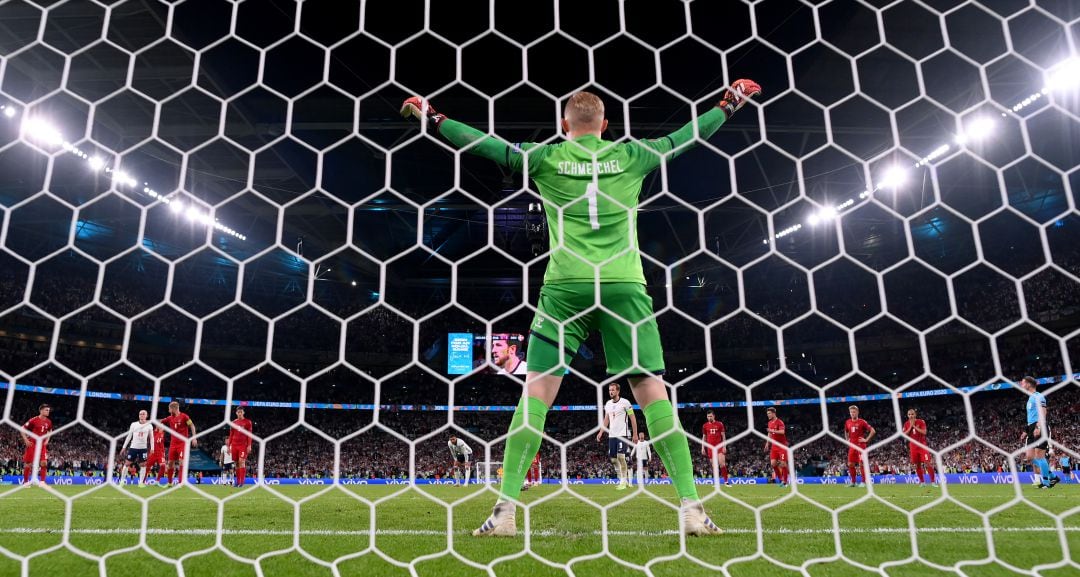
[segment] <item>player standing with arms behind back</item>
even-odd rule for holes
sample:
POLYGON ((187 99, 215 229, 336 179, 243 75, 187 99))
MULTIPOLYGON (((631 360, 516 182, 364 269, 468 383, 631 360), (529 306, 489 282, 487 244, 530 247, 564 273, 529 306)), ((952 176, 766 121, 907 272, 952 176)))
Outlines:
POLYGON ((236 418, 231 424, 228 441, 229 450, 235 465, 236 475, 234 481, 234 486, 243 487, 246 480, 246 461, 251 452, 253 437, 252 438, 253 422, 245 417, 245 411, 243 407, 238 407, 235 412, 236 418))
POLYGON ((23 475, 23 485, 30 485, 35 461, 39 469, 40 481, 41 485, 46 485, 47 465, 47 448, 49 440, 47 435, 54 429, 50 418, 51 406, 43 403, 39 408, 39 415, 28 420, 19 431, 26 448, 23 455, 24 468, 23 475))
POLYGON ((767 412, 767 437, 765 449, 770 454, 770 464, 773 469, 775 480, 783 487, 787 487, 790 472, 787 452, 788 440, 786 436, 786 427, 783 421, 778 418, 775 407, 768 407, 767 412))
POLYGON ((857 485, 862 487, 870 481, 865 451, 870 441, 876 433, 875 429, 869 425, 867 421, 859 417, 859 410, 857 406, 853 405, 848 407, 850 417, 845 423, 845 438, 849 441, 848 458, 848 464, 850 480, 848 487, 856 487, 857 471, 861 468, 863 481, 857 485))
POLYGON ((663 353, 650 298, 647 293, 637 239, 636 212, 644 178, 666 161, 687 150, 696 137, 706 140, 751 97, 761 93, 760 85, 744 78, 733 82, 716 106, 673 133, 659 139, 614 143, 601 139, 608 124, 600 98, 588 92, 576 92, 567 101, 560 127, 568 140, 555 144, 525 143, 513 146, 436 112, 429 102, 419 96, 405 100, 400 113, 418 118, 457 147, 517 171, 525 170, 544 201, 551 250, 527 352, 528 375, 525 390, 509 426, 504 459, 505 477, 493 514, 473 533, 477 536, 512 536, 516 534, 516 505, 526 470, 540 444, 549 407, 554 403, 567 366, 589 331, 601 331, 609 375, 628 374, 634 397, 642 407, 651 438, 673 481, 681 506, 680 525, 687 534, 696 535, 721 532, 705 513, 697 492, 688 441, 681 430, 663 380, 663 353))
POLYGON ((162 420, 163 424, 170 428, 173 432, 170 436, 168 445, 166 475, 168 485, 172 485, 174 473, 178 479, 178 484, 183 484, 183 479, 185 475, 184 466, 184 460, 189 442, 191 447, 197 447, 197 440, 191 437, 195 434, 195 426, 188 415, 180 411, 178 402, 172 400, 168 407, 170 415, 162 420))
POLYGON ((605 403, 602 427, 596 436, 598 443, 602 438, 604 431, 608 431, 608 456, 615 467, 618 479, 616 490, 624 490, 629 487, 628 456, 632 449, 631 440, 637 438, 638 430, 637 420, 631 403, 626 399, 620 397, 621 387, 616 383, 608 384, 609 400, 605 403), (632 436, 628 430, 628 420, 632 428, 632 436))
POLYGON ((702 437, 704 444, 702 448, 702 453, 709 461, 713 468, 719 467, 719 472, 722 477, 725 486, 730 487, 728 472, 726 464, 726 432, 723 424, 716 419, 714 410, 708 410, 706 416, 706 421, 702 427, 702 437))
POLYGON ((636 466, 636 474, 637 482, 639 487, 645 487, 645 479, 649 477, 649 468, 652 457, 652 452, 650 443, 646 440, 644 432, 639 432, 636 443, 632 451, 632 455, 635 456, 636 466))
POLYGON ((924 484, 924 467, 932 485, 937 488, 938 484, 935 480, 935 474, 930 453, 927 447, 927 426, 924 420, 917 418, 917 411, 913 408, 907 411, 908 420, 903 424, 903 434, 909 438, 910 456, 911 462, 915 468, 920 484, 924 484))

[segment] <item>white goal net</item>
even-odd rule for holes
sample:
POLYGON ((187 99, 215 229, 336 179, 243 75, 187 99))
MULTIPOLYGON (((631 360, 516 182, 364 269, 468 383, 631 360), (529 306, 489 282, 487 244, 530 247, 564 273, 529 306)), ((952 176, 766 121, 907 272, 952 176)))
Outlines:
MULTIPOLYGON (((1080 571, 1080 490, 1073 465, 1080 451, 1080 4, 1063 0, 536 0, 0 0, 0 383, 4 396, 0 443, 0 575, 76 574, 595 575, 827 574, 1073 575, 1080 571), (539 342, 533 320, 550 255, 565 245, 550 229, 565 211, 510 161, 523 148, 564 141, 563 106, 584 89, 606 104, 605 141, 662 143, 689 122, 694 141, 645 175, 638 205, 626 208, 594 186, 582 202, 633 212, 645 280, 664 351, 664 381, 689 446, 696 492, 724 535, 692 539, 681 533, 676 485, 689 471, 668 471, 626 372, 612 376, 618 344, 594 332, 579 342, 539 342), (535 345, 575 357, 544 423, 537 484, 519 498, 515 539, 473 539, 501 492, 507 430, 520 397, 526 357, 535 345), (456 146, 433 122, 401 118, 401 103, 421 95, 443 114, 510 145, 502 162, 456 146), (630 455, 602 431, 612 382, 634 407, 624 424, 645 436, 630 455), (764 90, 710 135, 702 119, 742 77, 764 90), (467 486, 451 438, 466 443, 475 459, 467 486), (142 410, 159 439, 134 435, 142 410), (780 435, 766 408, 784 422, 787 448, 769 443, 780 435), (850 449, 848 436, 869 438, 864 450, 850 449)), ((632 324, 597 299, 588 312, 609 329, 632 324)))

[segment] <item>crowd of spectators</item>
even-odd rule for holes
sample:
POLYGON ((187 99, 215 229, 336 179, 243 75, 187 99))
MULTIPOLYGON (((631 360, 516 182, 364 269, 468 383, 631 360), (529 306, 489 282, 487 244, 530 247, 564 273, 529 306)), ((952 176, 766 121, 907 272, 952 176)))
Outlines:
MULTIPOLYGON (((375 424, 373 412, 335 409, 309 410, 302 424, 295 410, 251 407, 248 412, 262 440, 254 446, 266 477, 357 478, 435 478, 448 476, 451 459, 445 444, 451 433, 461 436, 474 448, 476 462, 500 463, 503 446, 497 439, 504 434, 511 414, 507 411, 454 412, 452 425, 447 411, 381 411, 375 424)), ((1020 454, 1024 398, 1019 391, 976 392, 971 401, 970 416, 957 396, 901 401, 899 409, 917 408, 929 427, 929 441, 947 472, 998 472, 1026 466, 1020 454)), ((613 474, 604 445, 596 443, 597 413, 590 411, 552 411, 540 455, 548 476, 560 476, 564 470, 569 479, 607 478, 613 474)), ((847 403, 829 403, 828 422, 823 423, 816 405, 779 406, 793 445, 794 469, 803 475, 845 475, 847 450, 842 435, 847 403)), ((98 405, 111 402, 118 410, 111 415, 84 407, 84 425, 62 428, 49 442, 49 468, 62 473, 100 475, 108 468, 109 440, 106 435, 121 435, 129 421, 119 417, 146 406, 132 401, 98 401, 98 405)), ((746 436, 748 415, 745 409, 731 408, 716 411, 733 439, 726 447, 731 476, 768 476, 769 469, 764 445, 762 409, 754 409, 754 433, 746 436)), ((891 402, 861 402, 862 414, 878 432, 878 439, 886 442, 871 449, 868 458, 874 473, 911 473, 907 443, 899 434, 891 402)), ((1071 386, 1050 394, 1052 436, 1068 452, 1076 453, 1080 434, 1080 388, 1071 386)), ((192 405, 184 407, 201 430, 201 448, 215 459, 225 437, 223 407, 192 405)), ((701 455, 700 428, 704 418, 702 410, 687 409, 681 412, 684 430, 688 431, 699 477, 712 477, 711 464, 701 455)), ((0 469, 17 470, 23 447, 14 426, 0 428, 0 469)), ((65 397, 54 403, 53 419, 59 428, 69 421, 77 408, 76 397, 65 397)), ((25 396, 17 402, 11 418, 28 418, 35 413, 33 403, 45 395, 25 396)), ((663 466, 655 456, 647 468, 651 476, 664 476, 663 466)), ((640 430, 647 432, 643 419, 639 418, 640 430)))
MULTIPOLYGON (((377 403, 387 407, 376 416, 370 411, 307 409, 302 421, 298 409, 254 407, 249 415, 268 439, 259 455, 266 476, 430 477, 447 475, 449 422, 476 445, 477 460, 501 462, 501 442, 491 442, 489 450, 476 440, 493 441, 505 432, 509 411, 434 411, 433 405, 515 405, 522 389, 516 381, 487 369, 449 384, 444 373, 448 331, 484 332, 484 324, 456 309, 414 323, 385 306, 374 307, 344 326, 304 303, 305 288, 285 282, 243 282, 243 304, 270 317, 293 311, 278 320, 267 352, 268 324, 235 303, 226 313, 204 322, 200 333, 192 316, 216 308, 220 294, 173 293, 167 306, 163 264, 154 260, 107 269, 99 295, 101 305, 65 319, 57 332, 51 316, 67 315, 93 301, 97 275, 82 273, 89 261, 69 254, 70 266, 38 266, 27 307, 25 278, 14 267, 0 273, 0 308, 24 305, 0 317, 0 373, 20 375, 19 384, 80 390, 87 375, 86 389, 120 394, 222 399, 232 390, 232 400, 283 400, 328 403, 377 403), (345 331, 344 354, 339 354, 338 331, 345 331), (337 452, 329 439, 346 438, 337 452), (401 405, 424 405, 427 409, 402 410, 401 405), (301 387, 302 378, 320 374, 301 387)), ((921 379, 920 388, 975 386, 1001 375, 1061 376, 1065 366, 1059 341, 1033 325, 1061 335, 1075 329, 1080 312, 1075 287, 1053 274, 1038 274, 1022 283, 1031 321, 996 336, 998 366, 990 355, 987 336, 956 321, 926 334, 929 367, 924 367, 916 333, 900 325, 850 341, 842 328, 826 322, 789 324, 782 330, 791 358, 779 359, 777 331, 767 323, 782 325, 807 313, 806 284, 795 276, 746 298, 749 314, 739 314, 707 330, 679 315, 665 315, 661 323, 670 380, 681 403, 746 400, 746 385, 755 401, 816 396, 817 391, 799 381, 828 387, 827 396, 879 393, 921 379)), ((950 471, 990 471, 1009 468, 1008 453, 1018 450, 1019 392, 985 392, 972 397, 972 415, 959 403, 915 402, 931 425, 930 444, 942 450, 943 465, 950 471)), ((119 436, 140 408, 135 401, 88 398, 80 410, 76 398, 18 391, 8 412, 15 424, 35 414, 37 402, 53 403, 58 426, 81 418, 84 424, 59 431, 50 445, 49 466, 57 471, 101 474, 108 466, 109 442, 93 430, 119 436)), ((596 411, 552 411, 547 432, 554 441, 541 449, 546 470, 584 478, 609 476, 612 471, 604 450, 592 438, 599 421, 596 411)), ((984 293, 966 300, 958 282, 956 311, 963 320, 985 331, 1000 331, 1020 318, 1015 284, 994 273, 978 283, 984 293)), ((587 340, 559 395, 559 404, 601 406, 607 395, 592 383, 605 381, 603 343, 595 334, 587 340)), ((886 278, 887 306, 905 323, 922 330, 941 322, 941 306, 909 306, 921 276, 886 278)), ((843 473, 843 442, 836 436, 816 438, 795 450, 795 467, 806 473, 843 473)), ((828 405, 837 420, 821 423, 816 406, 782 406, 794 443, 828 430, 838 435, 846 404, 828 405)), ((1075 450, 1080 431, 1077 387, 1053 394, 1055 438, 1075 450)), ((733 474, 763 474, 767 470, 760 436, 746 436, 730 443, 729 460, 733 474)), ((724 315, 737 309, 737 287, 712 286, 705 280, 698 297, 676 298, 682 312, 698 306, 724 315)), ((876 471, 907 471, 907 446, 898 439, 872 451, 870 460, 876 471)), ((17 468, 22 445, 14 426, 0 427, 0 468, 17 468)), ((864 415, 884 435, 897 431, 891 402, 865 402, 864 415)), ((866 310, 868 319, 879 306, 876 282, 866 287, 853 287, 845 310, 866 310)), ((348 291, 316 291, 316 303, 332 311, 356 312, 375 303, 344 305, 348 291)), ((720 417, 734 436, 752 427, 744 409, 722 409, 720 417)), ((199 426, 225 422, 223 407, 189 405, 199 426)), ((704 413, 691 409, 682 412, 684 428, 696 439, 704 413)), ((215 453, 225 432, 209 433, 203 449, 215 453)), ((700 475, 712 474, 694 446, 700 475)), ((667 302, 662 290, 653 287, 658 306, 667 302)), ((664 474, 655 458, 651 474, 664 474)), ((825 315, 833 309, 817 300, 825 315)), ((764 428, 757 414, 753 429, 764 428)))

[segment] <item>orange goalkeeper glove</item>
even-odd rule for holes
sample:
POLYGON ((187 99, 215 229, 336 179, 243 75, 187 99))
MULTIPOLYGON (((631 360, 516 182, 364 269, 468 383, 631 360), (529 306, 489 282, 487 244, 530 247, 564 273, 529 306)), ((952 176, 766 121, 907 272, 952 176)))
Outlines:
POLYGON ((745 79, 738 79, 731 84, 731 88, 727 89, 724 93, 722 99, 716 106, 723 109, 729 118, 738 110, 743 107, 748 100, 761 94, 762 90, 760 85, 753 80, 745 79))
POLYGON ((434 124, 435 130, 437 132, 442 121, 446 119, 446 116, 438 113, 427 99, 419 96, 412 96, 404 101, 400 109, 400 114, 404 117, 414 117, 421 120, 426 117, 429 123, 434 124))

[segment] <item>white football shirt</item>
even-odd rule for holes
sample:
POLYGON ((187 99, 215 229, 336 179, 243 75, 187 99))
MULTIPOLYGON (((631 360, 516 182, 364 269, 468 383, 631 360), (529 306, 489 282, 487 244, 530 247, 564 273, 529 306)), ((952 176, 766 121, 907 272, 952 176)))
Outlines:
POLYGON ((652 457, 651 452, 651 447, 648 441, 638 441, 633 451, 633 452, 638 462, 650 462, 652 457))
POLYGON ((231 449, 228 444, 224 444, 221 448, 222 462, 224 464, 232 464, 234 461, 231 454, 231 449))
POLYGON ((151 442, 153 430, 153 424, 149 422, 146 423, 134 422, 130 425, 127 439, 125 441, 125 447, 129 444, 132 449, 148 449, 151 442))
POLYGON ((448 447, 451 452, 452 456, 456 458, 458 455, 469 457, 473 452, 472 450, 462 439, 458 438, 455 445, 455 443, 448 440, 448 447))
POLYGON ((634 411, 631 404, 626 398, 620 398, 618 402, 609 399, 606 403, 604 408, 608 419, 609 437, 620 437, 625 438, 630 436, 628 415, 634 411))

